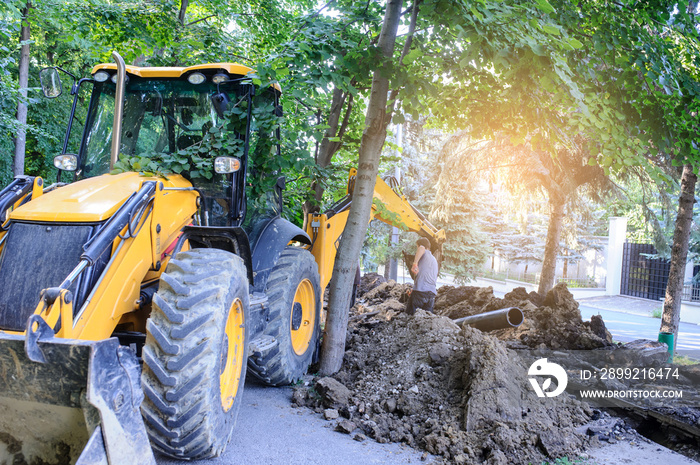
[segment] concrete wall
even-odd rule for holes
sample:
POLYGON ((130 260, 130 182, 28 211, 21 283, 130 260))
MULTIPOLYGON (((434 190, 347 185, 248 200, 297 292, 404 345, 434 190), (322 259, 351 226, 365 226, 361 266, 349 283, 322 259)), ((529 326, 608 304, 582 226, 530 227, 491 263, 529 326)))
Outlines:
POLYGON ((681 305, 681 322, 691 323, 700 325, 700 303, 682 302, 681 305))

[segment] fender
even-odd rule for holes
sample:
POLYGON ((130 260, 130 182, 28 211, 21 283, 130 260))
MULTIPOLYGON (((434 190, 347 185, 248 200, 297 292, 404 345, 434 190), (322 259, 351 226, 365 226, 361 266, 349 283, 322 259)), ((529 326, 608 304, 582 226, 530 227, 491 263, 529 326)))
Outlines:
POLYGON ((249 283, 253 285, 253 271, 250 246, 248 237, 245 231, 239 227, 186 226, 182 229, 182 233, 172 253, 172 256, 176 255, 181 249, 187 239, 190 243, 190 247, 195 248, 215 248, 225 250, 240 256, 243 260, 247 270, 249 283))
POLYGON ((311 245, 311 238, 301 229, 287 220, 280 217, 277 217, 270 220, 264 228, 255 244, 252 254, 252 264, 254 275, 254 290, 260 292, 264 291, 269 275, 287 244, 292 240, 311 245))

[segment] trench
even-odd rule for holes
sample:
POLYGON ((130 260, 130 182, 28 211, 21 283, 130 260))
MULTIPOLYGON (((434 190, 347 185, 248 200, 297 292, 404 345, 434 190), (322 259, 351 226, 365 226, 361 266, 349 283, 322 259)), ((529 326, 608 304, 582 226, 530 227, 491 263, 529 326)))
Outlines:
POLYGON ((696 461, 700 462, 700 428, 678 420, 671 416, 655 411, 646 411, 642 409, 630 408, 610 408, 611 412, 624 419, 628 425, 635 429, 640 435, 658 444, 696 461))

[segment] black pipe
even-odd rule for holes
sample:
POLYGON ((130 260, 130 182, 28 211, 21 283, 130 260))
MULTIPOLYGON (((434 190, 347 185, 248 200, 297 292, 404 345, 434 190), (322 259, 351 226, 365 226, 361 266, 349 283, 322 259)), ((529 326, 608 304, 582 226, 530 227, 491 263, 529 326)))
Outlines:
POLYGON ((453 321, 459 325, 468 325, 485 332, 499 329, 503 329, 520 326, 524 320, 524 314, 518 307, 510 307, 456 319, 453 321))

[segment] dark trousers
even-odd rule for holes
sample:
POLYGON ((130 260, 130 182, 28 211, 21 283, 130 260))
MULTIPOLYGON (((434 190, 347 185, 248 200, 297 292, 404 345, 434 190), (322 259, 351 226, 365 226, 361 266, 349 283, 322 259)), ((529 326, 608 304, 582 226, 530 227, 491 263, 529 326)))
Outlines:
POLYGON ((406 312, 410 315, 414 315, 417 308, 420 308, 428 312, 433 312, 433 307, 436 295, 431 292, 423 291, 417 291, 413 290, 411 294, 408 301, 406 308, 406 312))

